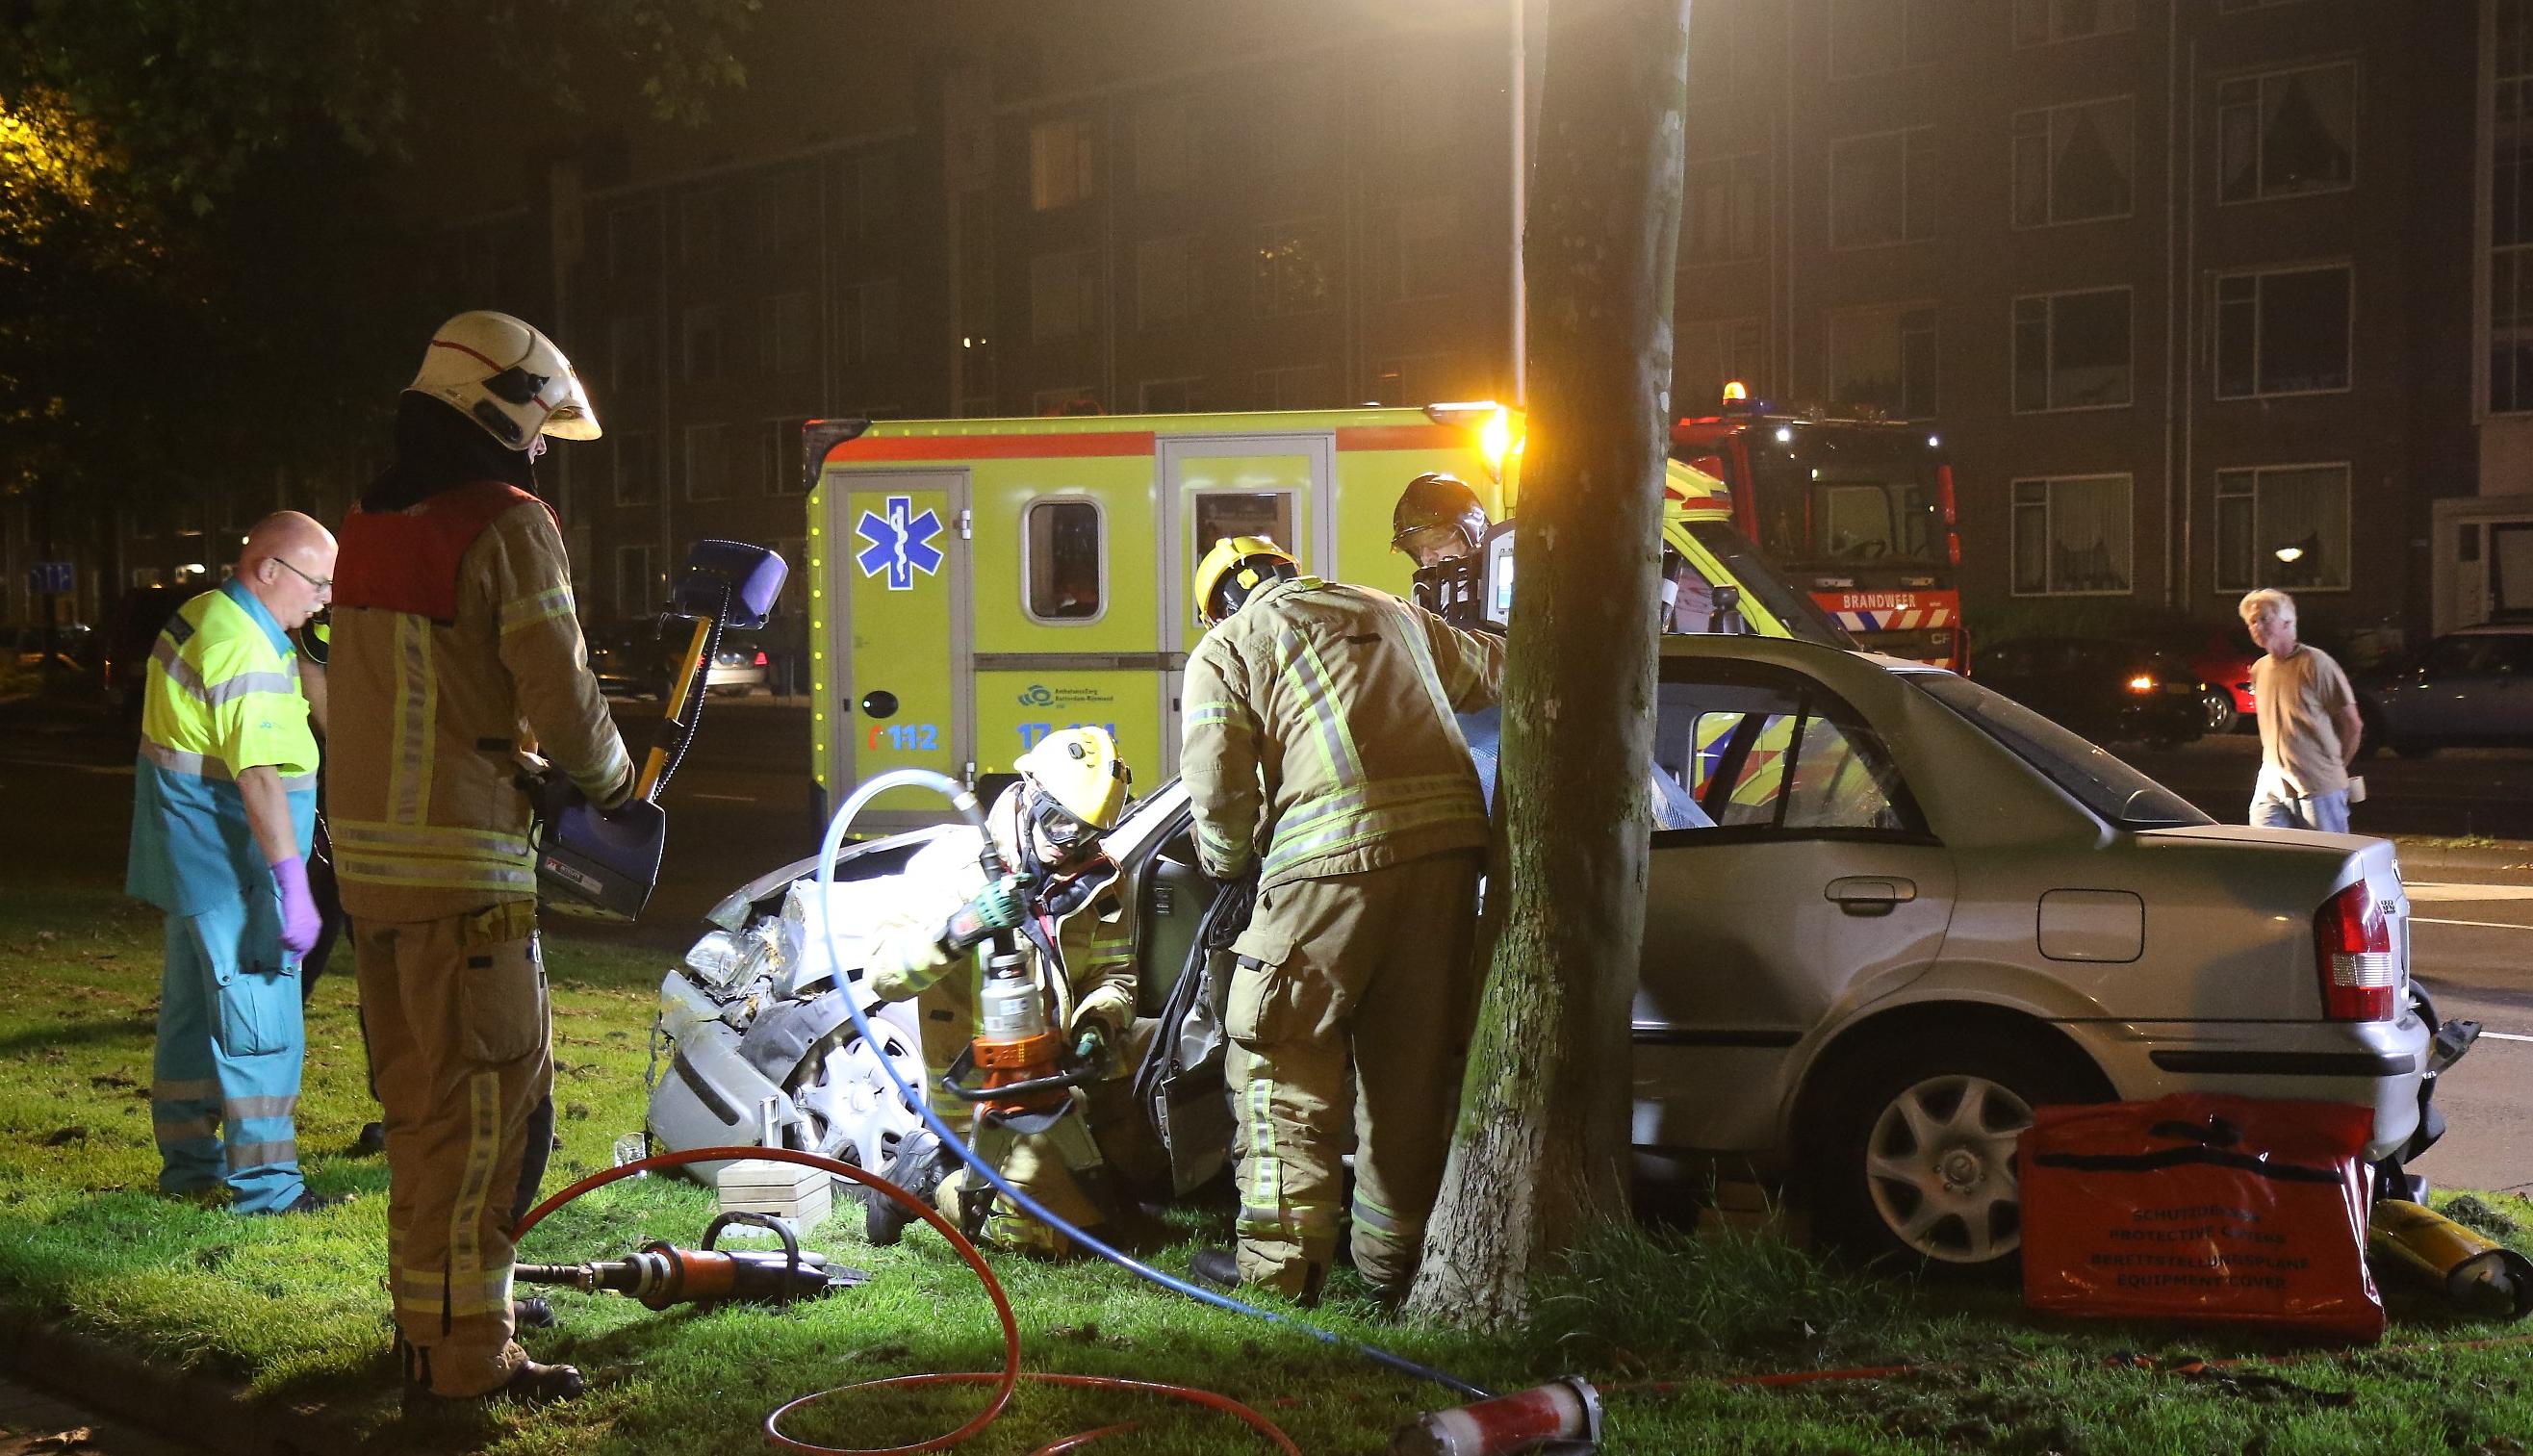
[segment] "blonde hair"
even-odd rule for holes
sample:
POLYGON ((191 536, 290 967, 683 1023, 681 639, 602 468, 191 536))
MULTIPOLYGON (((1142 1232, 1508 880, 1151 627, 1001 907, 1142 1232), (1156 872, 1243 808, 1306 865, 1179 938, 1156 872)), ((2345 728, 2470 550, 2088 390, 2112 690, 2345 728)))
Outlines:
POLYGON ((2273 589, 2260 589, 2250 593, 2241 599, 2238 610, 2243 620, 2248 624, 2265 612, 2276 619, 2293 623, 2298 617, 2294 600, 2287 593, 2273 589))

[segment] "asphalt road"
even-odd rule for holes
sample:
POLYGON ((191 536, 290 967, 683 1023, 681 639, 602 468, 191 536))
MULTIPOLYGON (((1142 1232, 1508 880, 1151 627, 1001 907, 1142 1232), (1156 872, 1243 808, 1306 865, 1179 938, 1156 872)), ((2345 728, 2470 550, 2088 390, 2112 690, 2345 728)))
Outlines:
MULTIPOLYGON (((2482 853, 2470 868, 2430 867, 2426 851, 2410 852, 2414 974, 2433 991, 2444 1016, 2480 1019, 2489 1033, 2448 1077, 2439 1096, 2453 1129, 2418 1169, 2443 1185, 2533 1189, 2533 849, 2518 866, 2508 855, 2482 853)), ((739 882, 814 851, 816 833, 807 813, 807 709, 761 698, 713 700, 692 751, 663 795, 672 824, 662 881, 640 925, 587 921, 575 928, 675 954, 701 932, 701 915, 739 882)), ((130 747, 76 722, 36 723, 0 715, 0 818, 14 833, 0 864, 20 884, 57 879, 93 884, 120 880, 129 821, 130 747)), ((2380 759, 2366 765, 2372 793, 2353 815, 2360 832, 2533 839, 2533 752, 2452 751, 2423 760, 2380 759)), ((2240 734, 2164 753, 2134 753, 2131 761, 2222 819, 2238 818, 2257 765, 2257 744, 2240 734)), ((625 702, 617 716, 637 755, 651 740, 657 706, 625 702)))

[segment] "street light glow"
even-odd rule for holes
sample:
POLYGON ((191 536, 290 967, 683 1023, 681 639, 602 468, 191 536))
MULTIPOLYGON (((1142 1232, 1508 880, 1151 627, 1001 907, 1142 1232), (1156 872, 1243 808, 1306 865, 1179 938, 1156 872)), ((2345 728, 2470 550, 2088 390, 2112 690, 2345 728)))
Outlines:
POLYGON ((2292 563, 2298 561, 2304 553, 2300 547, 2286 546, 2277 549, 2273 553, 2276 559, 2283 563, 2292 563))

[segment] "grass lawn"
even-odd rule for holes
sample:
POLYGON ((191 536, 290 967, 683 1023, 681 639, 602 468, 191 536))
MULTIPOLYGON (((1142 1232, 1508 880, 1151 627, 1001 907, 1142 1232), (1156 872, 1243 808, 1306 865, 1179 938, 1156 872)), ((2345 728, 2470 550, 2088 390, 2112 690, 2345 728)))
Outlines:
MULTIPOLYGON (((344 1412, 388 1448, 416 1450, 698 1452, 755 1448, 764 1412, 796 1394, 876 1375, 994 1367, 998 1333, 972 1278, 937 1237, 920 1229, 892 1251, 861 1246, 854 1219, 821 1230, 821 1247, 875 1276, 869 1285, 797 1311, 651 1312, 614 1296, 558 1295, 564 1327, 527 1337, 540 1358, 576 1362, 594 1381, 589 1397, 543 1414, 400 1420, 383 1288, 384 1164, 349 1151, 368 1104, 348 967, 322 982, 311 1018, 300 1145, 315 1188, 361 1195, 351 1205, 306 1219, 242 1220, 154 1195, 147 1094, 160 933, 158 915, 104 892, 0 889, 0 1307, 67 1321, 128 1349, 344 1412)), ((1576 1258, 1531 1329, 1498 1342, 1385 1323, 1342 1283, 1319 1319, 1484 1382, 1513 1385, 1575 1370, 1609 1386, 1613 1452, 1881 1452, 1969 1449, 2022 1452, 2512 1451, 2533 1426, 2533 1346, 2463 1347, 2515 1330, 2452 1318, 2398 1294, 2385 1346, 2197 1377, 2105 1368, 2111 1351, 2225 1356, 2276 1349, 2239 1334, 2039 1323, 2010 1294, 1843 1274, 1778 1243, 1614 1235, 1576 1258), (1942 1364, 1927 1373, 1777 1390, 1721 1384, 1726 1374, 1903 1362, 1942 1364)), ((1400 1419, 1446 1398, 1288 1332, 1216 1313, 1096 1265, 1044 1266, 999 1260, 1021 1316, 1030 1368, 1199 1384, 1259 1406, 1310 1452, 1377 1452, 1400 1419)), ((613 1138, 640 1127, 646 1032, 660 965, 646 955, 560 939, 552 944, 561 1151, 548 1186, 606 1165, 613 1138)), ((1244 1453, 1266 1448, 1229 1419, 1132 1397, 1024 1387, 1010 1415, 967 1450, 1022 1453, 1068 1432, 1137 1419, 1142 1428, 1099 1442, 1101 1452, 1244 1453)), ((711 1209, 700 1188, 654 1178, 602 1190, 532 1234, 528 1256, 556 1261, 619 1253, 652 1237, 693 1241, 711 1209)), ((845 1397, 803 1415, 790 1433, 839 1444, 888 1447, 958 1426, 980 1396, 954 1391, 845 1397)), ((1183 1214, 1191 1240, 1223 1238, 1228 1213, 1214 1205, 1183 1214)), ((2490 1199, 2531 1229, 2533 1205, 2490 1199)))

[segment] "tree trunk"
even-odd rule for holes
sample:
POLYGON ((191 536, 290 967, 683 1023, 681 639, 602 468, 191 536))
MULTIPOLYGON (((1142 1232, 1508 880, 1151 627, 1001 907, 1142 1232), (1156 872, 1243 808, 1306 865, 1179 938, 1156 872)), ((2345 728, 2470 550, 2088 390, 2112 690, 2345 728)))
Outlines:
POLYGON ((1673 363, 1673 280, 1680 200, 1688 0, 1551 0, 1538 153, 1526 234, 1530 408, 1517 514, 1517 608, 1511 619, 1500 785, 1505 810, 1491 868, 1489 923, 1482 937, 1491 965, 1445 1185, 1431 1225, 1409 1314, 1496 1328, 1526 1317, 1531 1279, 1592 1220, 1626 1216, 1631 1010, 1643 928, 1664 465, 1673 363))

